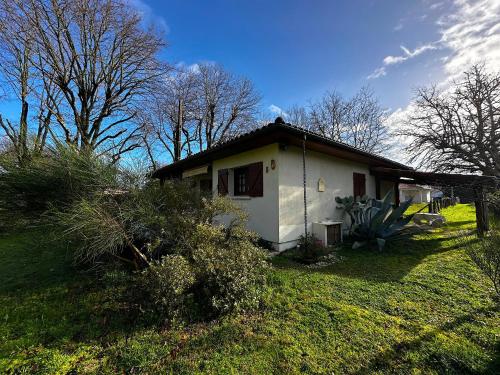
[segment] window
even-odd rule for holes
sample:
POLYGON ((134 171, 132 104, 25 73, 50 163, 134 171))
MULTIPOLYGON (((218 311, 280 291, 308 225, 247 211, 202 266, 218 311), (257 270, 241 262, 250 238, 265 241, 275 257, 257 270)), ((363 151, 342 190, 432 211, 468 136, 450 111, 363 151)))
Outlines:
POLYGON ((366 193, 366 185, 365 174, 359 173, 353 173, 353 193, 354 197, 361 197, 365 195, 366 193))
POLYGON ((234 196, 238 196, 263 197, 263 163, 261 162, 251 164, 247 165, 236 168, 233 170, 234 178, 234 190, 233 192, 234 196))
POLYGON ((249 167, 240 167, 242 168, 238 168, 234 169, 234 194, 235 196, 242 195, 248 195, 249 191, 248 180, 249 167))
POLYGON ((226 169, 222 169, 218 171, 218 183, 217 185, 218 193, 221 197, 228 194, 228 170, 226 169))

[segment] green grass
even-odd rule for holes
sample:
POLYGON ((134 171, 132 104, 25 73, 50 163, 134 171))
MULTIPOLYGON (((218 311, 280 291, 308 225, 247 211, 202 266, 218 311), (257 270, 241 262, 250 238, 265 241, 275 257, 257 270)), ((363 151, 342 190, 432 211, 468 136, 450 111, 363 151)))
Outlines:
POLYGON ((282 257, 274 258, 266 304, 259 313, 226 318, 215 322, 194 325, 184 329, 160 329, 131 323, 129 316, 112 302, 113 291, 94 281, 91 273, 84 273, 72 267, 64 245, 55 247, 41 231, 0 237, 0 372, 31 373, 256 373, 494 373, 499 367, 500 313, 494 300, 492 287, 453 240, 462 230, 474 228, 474 208, 465 204, 443 210, 449 223, 447 227, 401 237, 388 245, 383 253, 345 248, 339 251, 343 261, 327 268, 311 270, 282 257))
MULTIPOLYGON (((420 211, 423 208, 429 204, 426 203, 415 203, 410 206, 405 213, 405 214, 410 215, 408 214, 413 214, 420 211)), ((424 210, 420 212, 428 212, 428 209, 424 209, 424 210)))

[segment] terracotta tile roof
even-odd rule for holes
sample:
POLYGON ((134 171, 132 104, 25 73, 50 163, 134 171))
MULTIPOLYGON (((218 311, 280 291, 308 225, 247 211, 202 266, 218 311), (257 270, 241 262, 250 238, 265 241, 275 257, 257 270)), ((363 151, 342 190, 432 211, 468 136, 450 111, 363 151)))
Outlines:
POLYGON ((332 149, 336 149, 344 155, 344 158, 353 160, 349 156, 357 155, 365 162, 370 161, 373 165, 380 166, 390 167, 399 169, 412 170, 412 168, 376 154, 365 151, 342 142, 336 141, 311 131, 283 122, 274 122, 240 135, 218 144, 209 149, 191 155, 181 160, 164 166, 156 170, 152 174, 152 178, 159 178, 178 173, 183 170, 227 156, 256 148, 266 144, 276 143, 280 143, 280 139, 286 138, 301 141, 305 134, 308 144, 308 149, 311 142, 317 143, 332 149))

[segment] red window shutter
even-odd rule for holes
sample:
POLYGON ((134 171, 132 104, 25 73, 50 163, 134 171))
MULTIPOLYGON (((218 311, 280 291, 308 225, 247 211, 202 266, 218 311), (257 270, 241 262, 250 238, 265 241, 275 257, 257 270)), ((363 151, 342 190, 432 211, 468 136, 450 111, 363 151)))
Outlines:
POLYGON ((366 185, 365 174, 357 173, 353 173, 353 193, 354 197, 361 197, 365 195, 366 193, 366 185))
POLYGON ((228 194, 228 170, 226 169, 222 169, 218 171, 218 187, 217 185, 219 195, 223 196, 228 194))
POLYGON ((249 188, 248 195, 252 197, 263 197, 263 162, 258 162, 248 165, 248 186, 249 188))

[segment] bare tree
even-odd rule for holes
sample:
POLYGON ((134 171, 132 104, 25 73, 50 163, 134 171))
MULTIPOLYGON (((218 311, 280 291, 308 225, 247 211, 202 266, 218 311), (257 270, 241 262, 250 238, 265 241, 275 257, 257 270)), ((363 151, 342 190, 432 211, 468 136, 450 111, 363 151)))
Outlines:
POLYGON ((324 136, 339 141, 344 141, 346 136, 345 131, 348 125, 349 104, 345 100, 338 92, 328 92, 318 101, 311 104, 310 117, 311 128, 324 136))
POLYGON ((42 80, 33 65, 34 56, 34 46, 33 33, 18 8, 9 1, 3 0, 0 3, 0 71, 7 96, 18 100, 19 108, 19 118, 17 122, 4 117, 0 113, 0 127, 9 143, 13 152, 21 164, 30 159, 33 154, 41 153, 45 146, 52 115, 47 106, 47 99, 50 94, 56 101, 58 96, 55 86, 50 79, 42 80), (34 118, 37 125, 33 126, 30 112, 34 118))
POLYGON ((435 86, 418 90, 414 103, 415 109, 404 124, 404 128, 400 133, 411 140, 407 150, 411 155, 410 161, 433 170, 448 171, 463 171, 495 176, 500 176, 500 73, 488 74, 483 65, 473 65, 463 76, 462 80, 454 83, 451 89, 445 92, 440 92, 435 86))
POLYGON ((389 136, 388 131, 384 123, 386 117, 386 113, 379 103, 373 92, 368 87, 363 87, 351 99, 346 99, 337 92, 328 92, 318 101, 311 104, 308 121, 311 129, 318 132, 324 136, 334 140, 346 143, 369 152, 382 153, 388 149, 387 141, 389 136))
POLYGON ((256 92, 251 81, 247 79, 237 77, 227 71, 221 65, 207 64, 200 64, 198 75, 198 109, 196 129, 198 145, 200 150, 211 147, 218 143, 226 140, 244 131, 252 126, 257 112, 257 107, 260 101, 260 97, 256 92))
POLYGON ((23 15, 32 32, 35 57, 32 62, 44 79, 55 83, 61 95, 62 101, 53 96, 52 92, 47 92, 49 109, 59 125, 59 135, 67 142, 80 148, 93 149, 112 154, 115 161, 124 153, 140 146, 140 138, 137 128, 132 125, 134 103, 149 91, 150 85, 164 73, 162 65, 157 58, 157 53, 164 44, 163 39, 151 29, 143 30, 139 13, 121 0, 13 0, 19 13, 23 15))
POLYGON ((198 113, 197 101, 198 83, 197 72, 187 69, 179 68, 171 73, 166 79, 159 81, 138 110, 137 120, 142 127, 142 132, 144 147, 149 159, 156 165, 158 152, 166 151, 173 161, 180 160, 183 155, 192 153, 192 146, 196 139, 196 134, 194 122, 198 113))
POLYGON ((176 161, 185 156, 211 147, 253 127, 258 105, 260 99, 249 80, 236 77, 218 65, 208 64, 200 64, 190 68, 179 68, 169 74, 167 78, 158 82, 155 89, 147 98, 138 112, 137 120, 141 127, 145 152, 150 160, 156 165, 158 161, 158 155, 166 151, 171 160, 176 161))
POLYGON ((287 121, 293 125, 300 127, 305 129, 312 130, 311 120, 310 115, 308 111, 305 107, 295 105, 288 109, 285 116, 287 121))

